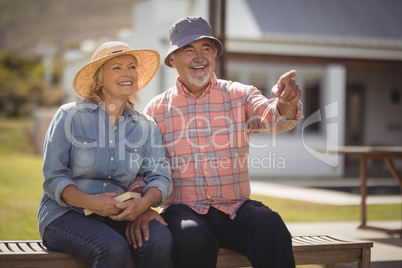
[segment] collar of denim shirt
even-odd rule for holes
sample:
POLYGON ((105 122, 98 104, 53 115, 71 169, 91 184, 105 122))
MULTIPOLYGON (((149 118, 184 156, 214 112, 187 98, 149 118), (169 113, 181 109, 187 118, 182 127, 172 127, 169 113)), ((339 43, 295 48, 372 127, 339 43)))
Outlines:
MULTIPOLYGON (((102 109, 106 114, 106 112, 102 104, 97 104, 89 103, 85 100, 83 100, 82 103, 84 106, 88 111, 89 112, 93 112, 97 110, 98 109, 102 109)), ((135 111, 135 110, 128 107, 127 107, 123 115, 125 120, 126 120, 128 115, 129 116, 134 120, 132 121, 138 122, 139 120, 139 112, 135 111)))

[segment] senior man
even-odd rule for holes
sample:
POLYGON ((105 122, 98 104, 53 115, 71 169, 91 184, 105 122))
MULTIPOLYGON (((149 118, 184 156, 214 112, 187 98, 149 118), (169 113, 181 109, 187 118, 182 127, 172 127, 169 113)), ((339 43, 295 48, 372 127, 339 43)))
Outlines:
MULTIPOLYGON (((291 235, 279 214, 260 202, 250 199, 250 184, 247 164, 250 133, 271 133, 291 130, 303 116, 300 102, 301 90, 294 79, 296 71, 292 70, 282 75, 271 91, 276 98, 268 99, 255 87, 235 82, 217 79, 214 73, 216 58, 223 53, 223 44, 212 35, 212 30, 207 21, 200 17, 185 17, 174 24, 170 31, 170 46, 164 62, 167 66, 175 68, 179 75, 174 86, 152 100, 143 111, 154 118, 160 128, 166 153, 171 165, 174 188, 172 194, 161 207, 161 214, 173 236, 173 250, 172 254, 175 267, 216 267, 218 248, 227 248, 246 255, 254 267, 295 267, 292 250, 291 235)), ((133 244, 140 246, 142 242, 141 232, 147 240, 149 236, 147 226, 149 220, 156 219, 163 222, 159 215, 149 210, 139 217, 137 224, 126 231, 133 244)))

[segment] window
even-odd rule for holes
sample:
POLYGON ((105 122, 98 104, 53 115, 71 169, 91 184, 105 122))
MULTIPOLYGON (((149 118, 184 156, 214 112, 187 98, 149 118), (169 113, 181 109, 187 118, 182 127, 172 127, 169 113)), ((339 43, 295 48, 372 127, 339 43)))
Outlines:
MULTIPOLYGON (((305 118, 307 118, 316 112, 319 111, 320 107, 320 84, 318 80, 315 80, 311 81, 307 81, 305 82, 304 91, 304 101, 303 106, 304 114, 305 118)), ((321 124, 320 121, 317 122, 310 125, 306 128, 306 131, 311 132, 319 132, 321 128, 321 124)))

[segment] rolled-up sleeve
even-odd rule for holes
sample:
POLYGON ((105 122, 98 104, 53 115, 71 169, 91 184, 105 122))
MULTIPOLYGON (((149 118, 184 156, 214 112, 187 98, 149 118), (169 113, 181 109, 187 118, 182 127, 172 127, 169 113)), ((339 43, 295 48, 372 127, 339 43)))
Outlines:
POLYGON ((262 95, 261 92, 254 87, 250 87, 247 93, 245 102, 246 104, 247 130, 252 133, 268 133, 283 132, 288 131, 294 128, 299 121, 303 118, 302 106, 301 102, 298 102, 297 107, 297 111, 294 119, 289 120, 284 118, 279 112, 277 105, 277 98, 269 99, 262 95))

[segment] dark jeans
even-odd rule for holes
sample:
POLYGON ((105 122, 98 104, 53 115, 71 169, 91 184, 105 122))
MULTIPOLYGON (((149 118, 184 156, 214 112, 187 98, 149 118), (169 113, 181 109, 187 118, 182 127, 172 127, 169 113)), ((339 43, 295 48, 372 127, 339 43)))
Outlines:
POLYGON ((155 221, 149 222, 150 234, 150 239, 147 243, 143 239, 143 246, 135 250, 128 244, 125 238, 125 229, 128 222, 116 221, 94 215, 86 217, 82 214, 75 211, 71 210, 48 225, 45 230, 43 240, 46 247, 50 250, 64 252, 69 254, 79 259, 92 263, 92 267, 129 267, 131 263, 131 251, 134 250, 136 254, 141 255, 140 267, 147 267, 151 268, 158 267, 172 267, 171 253, 172 247, 172 238, 168 229, 155 221))
POLYGON ((217 262, 217 254, 220 247, 233 250, 247 256, 254 268, 264 267, 281 268, 295 267, 292 249, 291 235, 278 213, 265 206, 260 202, 251 200, 247 200, 238 210, 235 217, 232 221, 228 215, 212 207, 211 207, 206 215, 200 215, 187 206, 179 204, 171 205, 162 215, 167 222, 173 237, 173 259, 175 267, 186 268, 210 268, 215 267, 217 262))

